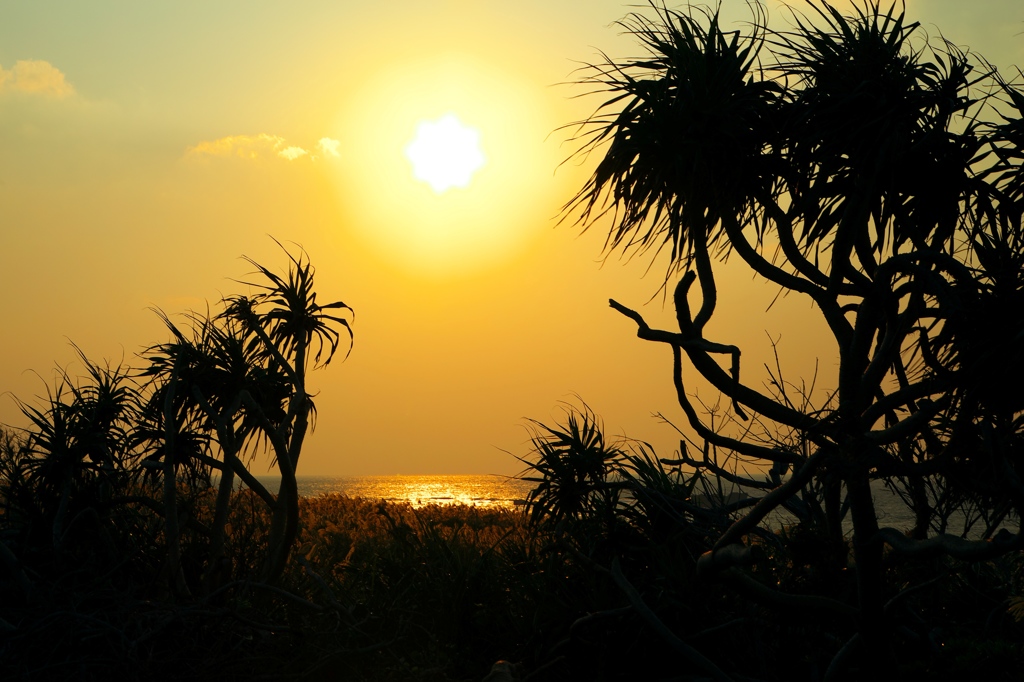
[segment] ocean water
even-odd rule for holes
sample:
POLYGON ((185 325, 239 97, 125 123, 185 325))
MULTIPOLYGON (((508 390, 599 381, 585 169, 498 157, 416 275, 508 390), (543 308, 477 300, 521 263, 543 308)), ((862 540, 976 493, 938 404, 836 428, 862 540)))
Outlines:
MULTIPOLYGON (((298 476, 298 494, 305 496, 335 494, 394 502, 405 502, 417 507, 433 504, 445 505, 458 504, 487 507, 521 508, 534 484, 511 477, 494 475, 396 475, 392 476, 352 476, 346 477, 298 476)), ((880 526, 908 530, 913 526, 913 516, 897 495, 877 481, 872 489, 880 526)), ((796 519, 781 509, 766 520, 774 528, 793 523, 796 519)), ((962 517, 951 518, 948 533, 959 534, 967 521, 962 517)), ((257 476, 272 492, 276 492, 280 479, 274 476, 257 476)), ((1013 518, 1002 525, 1015 533, 1019 527, 1019 519, 1013 518)), ((848 516, 844 524, 848 532, 852 529, 848 516)))
MULTIPOLYGON (((898 495, 888 488, 880 481, 873 481, 871 488, 879 527, 889 527, 904 531, 910 531, 914 525, 914 515, 898 495)), ((959 535, 966 533, 968 539, 980 539, 985 525, 976 518, 970 519, 962 513, 955 513, 949 518, 946 530, 946 534, 959 535)), ((779 510, 768 518, 769 525, 774 528, 795 522, 795 517, 784 510, 779 510)), ((1020 518, 1008 517, 998 528, 1004 528, 1017 534, 1020 525, 1020 518)), ((852 521, 849 514, 843 519, 843 527, 847 534, 852 534, 852 521)))
MULTIPOLYGON (((336 493, 348 496, 397 502, 407 502, 416 507, 432 504, 463 504, 473 506, 514 508, 523 504, 533 485, 512 477, 492 475, 409 475, 336 477, 299 475, 297 481, 299 494, 303 496, 313 496, 336 493)), ((276 491, 279 483, 279 477, 258 476, 271 491, 276 491)))

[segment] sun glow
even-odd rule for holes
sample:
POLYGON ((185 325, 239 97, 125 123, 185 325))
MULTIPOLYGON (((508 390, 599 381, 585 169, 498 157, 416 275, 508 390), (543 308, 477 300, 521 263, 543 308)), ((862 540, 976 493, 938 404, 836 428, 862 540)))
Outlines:
POLYGON ((514 77, 513 71, 460 54, 450 54, 428 59, 421 57, 386 70, 366 74, 361 87, 353 87, 335 127, 324 132, 339 142, 339 157, 331 166, 345 230, 374 249, 382 260, 418 276, 446 279, 485 271, 519 257, 550 227, 568 188, 561 177, 554 182, 553 171, 564 155, 548 134, 558 126, 558 118, 549 107, 547 90, 514 77))
POLYGON ((423 121, 418 124, 415 139, 405 148, 405 154, 413 166, 414 177, 429 184, 435 193, 441 194, 454 187, 464 188, 468 185, 474 173, 484 165, 485 158, 480 148, 480 134, 476 129, 466 126, 453 114, 447 114, 436 121, 423 121))

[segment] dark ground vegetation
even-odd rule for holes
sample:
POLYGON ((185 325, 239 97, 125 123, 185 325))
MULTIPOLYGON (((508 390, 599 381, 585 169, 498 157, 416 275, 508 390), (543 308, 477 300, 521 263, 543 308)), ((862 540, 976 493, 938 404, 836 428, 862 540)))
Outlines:
POLYGON ((333 496, 299 499, 295 479, 304 438, 316 416, 306 371, 328 364, 350 338, 351 310, 342 303, 318 303, 309 260, 289 253, 286 275, 255 265, 254 295, 227 297, 215 315, 191 315, 184 330, 167 318, 171 340, 144 351, 139 369, 84 363, 84 378, 64 377, 41 403, 23 405, 31 427, 0 437, 0 679, 480 680, 498 658, 514 661, 527 680, 1014 680, 1024 668, 1024 538, 1018 526, 1024 506, 1024 233, 1024 92, 974 54, 924 35, 898 8, 864 3, 847 12, 813 1, 785 32, 767 29, 760 4, 746 32, 723 31, 713 11, 653 8, 624 22, 650 52, 647 58, 593 67, 583 81, 608 95, 608 104, 578 128, 584 151, 603 155, 592 179, 566 208, 589 229, 610 218, 609 250, 668 249, 678 331, 652 329, 638 312, 612 300, 643 340, 667 345, 666 368, 686 423, 679 451, 665 458, 641 442, 608 442, 589 408, 568 408, 562 424, 537 424, 524 475, 536 485, 524 512, 407 506, 333 496), (826 400, 774 373, 765 390, 744 384, 738 345, 704 337, 717 305, 715 265, 729 255, 780 291, 808 298, 833 333, 839 353, 839 384, 826 400), (897 492, 916 519, 909 529, 882 527, 871 489, 880 484, 897 492), (283 483, 269 492, 247 468, 257 450, 270 451, 283 483), (691 393, 697 375, 720 391, 729 409, 701 415, 691 393), (953 530, 964 513, 976 520, 970 534, 953 530))
MULTIPOLYGON (((743 598, 723 584, 696 579, 696 561, 728 523, 728 514, 684 501, 693 481, 640 456, 641 468, 632 469, 625 450, 576 450, 569 458, 595 457, 610 468, 606 473, 550 480, 553 495, 563 496, 562 484, 578 485, 559 521, 533 524, 523 512, 458 506, 421 508, 334 496, 300 500, 301 528, 293 556, 281 578, 271 585, 257 578, 270 529, 269 511, 253 493, 238 493, 233 503, 225 549, 230 577, 217 589, 199 596, 210 545, 200 532, 184 532, 181 556, 185 583, 196 591, 190 598, 169 593, 163 580, 167 557, 162 517, 144 506, 99 508, 81 520, 58 552, 48 547, 27 548, 8 522, 2 541, 18 562, 5 561, 0 596, 0 663, 5 679, 330 680, 481 680, 497 659, 516 660, 530 680, 708 679, 683 662, 676 647, 692 647, 739 679, 817 680, 856 625, 840 618, 808 621, 743 598), (676 641, 666 639, 632 603, 638 594, 676 641), (650 494, 640 502, 614 501, 639 479, 650 494), (634 478, 614 476, 616 466, 634 478)), ((905 679, 1018 679, 1024 629, 1013 609, 1024 593, 1019 555, 970 565, 939 558, 891 567, 888 576, 898 584, 933 583, 900 605, 919 620, 894 640, 900 651, 899 674, 905 679)), ((826 593, 847 600, 854 591, 851 578, 839 581, 820 575, 813 562, 813 550, 799 536, 780 533, 755 542, 761 553, 749 576, 793 595, 826 593)), ((187 502, 197 529, 213 516, 214 489, 187 502)))

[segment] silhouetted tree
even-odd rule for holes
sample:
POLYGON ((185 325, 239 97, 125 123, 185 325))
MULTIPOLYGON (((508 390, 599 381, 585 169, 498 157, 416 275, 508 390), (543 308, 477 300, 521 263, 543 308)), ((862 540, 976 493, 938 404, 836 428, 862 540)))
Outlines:
MULTIPOLYGON (((231 492, 236 474, 270 507, 272 521, 266 558, 260 577, 274 582, 283 571, 298 528, 297 466, 304 439, 316 409, 306 387, 307 370, 329 364, 341 343, 341 329, 351 338, 349 320, 337 314, 352 310, 342 302, 319 304, 314 287, 314 268, 302 254, 297 257, 286 251, 290 262, 284 277, 247 258, 263 279, 246 283, 258 293, 232 296, 224 300, 224 310, 215 317, 194 315, 191 338, 165 318, 174 340, 155 346, 147 354, 150 364, 146 371, 157 381, 151 397, 152 412, 163 430, 162 445, 155 454, 163 463, 165 496, 173 496, 179 452, 174 446, 190 419, 219 446, 219 458, 195 456, 220 474, 219 488, 211 534, 210 571, 221 558, 231 492), (249 471, 241 456, 247 447, 262 443, 269 446, 282 479, 276 495, 272 495, 249 471)), ((174 541, 169 525, 169 541, 174 541)))
POLYGON ((113 493, 129 480, 133 457, 131 433, 138 414, 138 391, 127 366, 101 366, 90 361, 76 348, 87 372, 77 381, 61 370, 55 389, 48 392, 47 401, 39 407, 18 403, 31 425, 18 448, 8 453, 16 456, 6 462, 8 495, 28 505, 21 507, 25 531, 35 542, 48 544, 53 551, 60 552, 75 522, 110 510, 113 493))
MULTIPOLYGON (((769 30, 761 4, 747 33, 722 30, 717 11, 654 9, 654 19, 634 14, 623 23, 650 52, 645 57, 597 66, 584 81, 610 96, 580 131, 583 153, 603 151, 593 176, 566 208, 586 228, 611 220, 607 249, 634 252, 669 249, 678 330, 653 330, 639 313, 613 300, 610 306, 636 323, 639 338, 669 345, 678 400, 690 426, 708 445, 772 469, 771 486, 747 474, 747 484, 761 495, 700 560, 700 576, 724 580, 760 602, 796 612, 829 613, 856 621, 856 633, 832 662, 835 675, 859 648, 869 653, 861 661, 889 661, 894 654, 887 642, 898 601, 922 586, 887 584, 885 561, 936 555, 977 561, 1024 548, 1024 536, 996 530, 1001 519, 1024 510, 1022 410, 1024 406, 1024 246, 1021 223, 1024 194, 1024 91, 978 57, 942 40, 929 41, 896 4, 885 8, 870 0, 846 14, 824 2, 813 0, 788 31, 769 30), (811 301, 834 337, 840 363, 834 399, 815 406, 776 376, 768 393, 742 382, 739 346, 704 336, 717 304, 716 263, 728 256, 741 261, 765 281, 811 301), (798 510, 797 495, 812 488, 823 501, 823 512, 804 519, 830 545, 830 566, 844 568, 848 558, 841 520, 849 508, 857 596, 854 604, 827 596, 787 595, 750 577, 750 532, 783 505, 798 510), (763 429, 730 429, 708 423, 695 408, 684 378, 684 360, 731 401, 736 421, 755 420, 763 429), (878 479, 897 488, 917 515, 911 534, 879 526, 870 483, 878 479), (988 515, 980 539, 945 533, 948 507, 969 501, 988 515)), ((738 475, 711 460, 691 458, 683 448, 682 456, 696 467, 731 477, 738 475)))
POLYGON ((266 505, 271 523, 262 563, 250 577, 274 583, 284 570, 298 527, 297 465, 306 434, 316 411, 305 380, 309 369, 328 365, 340 346, 343 332, 352 338, 345 303, 318 303, 313 268, 305 254, 296 256, 284 249, 290 264, 283 276, 247 258, 260 278, 246 283, 253 293, 226 298, 218 314, 189 314, 184 332, 160 311, 173 338, 144 351, 142 368, 100 366, 79 353, 87 374, 75 380, 62 371, 57 384, 40 406, 20 405, 31 424, 20 437, 3 430, 0 440, 0 498, 4 524, 21 539, 0 558, 21 563, 20 557, 46 552, 54 566, 73 567, 84 556, 95 557, 112 527, 115 509, 135 511, 118 515, 126 524, 117 533, 126 546, 110 549, 106 558, 116 565, 128 561, 118 553, 156 563, 160 590, 188 599, 196 588, 208 595, 228 578, 227 527, 238 478, 266 505), (257 451, 270 451, 282 477, 280 489, 273 494, 248 468, 257 451), (152 531, 151 542, 164 544, 164 558, 151 546, 131 549, 152 531), (79 538, 88 546, 76 554, 68 550, 69 540, 79 538), (191 547, 191 575, 185 575, 185 547, 191 547))

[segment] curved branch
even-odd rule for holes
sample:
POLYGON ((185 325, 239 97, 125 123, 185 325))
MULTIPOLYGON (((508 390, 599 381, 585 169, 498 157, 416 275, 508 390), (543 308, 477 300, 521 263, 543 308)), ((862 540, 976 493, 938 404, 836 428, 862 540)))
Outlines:
POLYGON ((886 325, 885 331, 876 346, 862 379, 862 387, 879 386, 889 370, 898 359, 904 341, 913 330, 914 324, 919 318, 919 313, 921 300, 920 295, 915 293, 903 313, 897 314, 894 320, 890 320, 886 325))
POLYGON ((701 461, 692 458, 684 451, 679 459, 667 460, 660 460, 664 463, 675 464, 685 464, 696 469, 705 469, 730 483, 745 487, 760 489, 766 489, 771 488, 773 484, 769 481, 758 481, 737 475, 732 473, 711 461, 706 457, 701 461))
POLYGON ((922 540, 912 540, 897 529, 886 527, 879 530, 874 538, 891 546, 895 554, 902 557, 917 558, 928 558, 943 555, 967 561, 977 561, 989 559, 1024 548, 1024 534, 1014 535, 1005 529, 990 540, 973 541, 946 534, 941 534, 922 540))
POLYGON ((694 259, 702 293, 702 305, 697 315, 693 320, 692 325, 696 333, 702 336, 704 327, 713 315, 717 302, 717 289, 713 271, 706 243, 699 241, 694 245, 694 259))
POLYGON ((684 349, 698 372, 716 388, 735 401, 747 406, 768 418, 794 428, 813 431, 820 426, 818 420, 780 404, 768 397, 738 382, 738 370, 739 348, 715 343, 702 339, 689 339, 686 335, 651 329, 640 314, 610 299, 609 306, 633 320, 638 326, 637 336, 642 339, 664 343, 684 349), (729 376, 708 353, 731 353, 735 351, 733 367, 737 374, 729 376))
POLYGON ((760 275, 786 289, 806 294, 817 304, 831 330, 841 345, 845 345, 852 334, 852 327, 843 315, 836 298, 837 294, 821 288, 812 282, 787 272, 767 260, 754 249, 745 238, 739 225, 733 220, 723 219, 723 225, 729 238, 730 245, 751 268, 760 275))
POLYGON ((733 218, 723 217, 722 224, 729 239, 729 244, 752 269, 765 278, 789 290, 801 292, 815 298, 823 291, 820 287, 808 280, 787 272, 766 259, 747 241, 738 222, 733 218))
POLYGON ((785 462, 791 464, 799 464, 804 461, 801 456, 781 450, 762 446, 721 435, 704 425, 687 397, 682 379, 682 371, 681 352, 678 346, 673 346, 673 378, 677 395, 677 400, 686 415, 689 422, 699 436, 714 445, 732 450, 741 454, 774 462, 785 462))
MULTIPOLYGON (((680 282, 674 293, 674 300, 677 311, 677 320, 681 334, 685 339, 697 343, 708 343, 703 336, 703 326, 712 314, 717 296, 712 269, 705 250, 704 255, 704 271, 700 270, 702 262, 698 261, 698 272, 700 276, 702 291, 705 297, 696 323, 691 319, 687 298, 687 293, 693 281, 693 273, 689 272, 680 282), (711 292, 710 304, 707 292, 710 288, 711 292)), ((734 382, 739 383, 741 350, 737 347, 713 344, 721 349, 713 349, 709 352, 728 353, 732 356, 731 372, 734 382)), ((738 402, 732 399, 733 409, 742 420, 746 421, 747 417, 738 402)))
POLYGON ((247 390, 240 393, 244 405, 251 410, 273 446, 279 462, 284 461, 285 471, 293 476, 296 471, 289 455, 288 448, 279 431, 273 425, 262 409, 247 390))
POLYGON ((244 465, 238 457, 232 456, 229 462, 232 471, 272 509, 276 507, 276 499, 266 488, 244 465))
POLYGON ((767 515, 804 486, 812 477, 825 455, 825 451, 819 450, 810 457, 806 461, 793 475, 788 481, 765 495, 746 515, 735 521, 716 543, 712 552, 737 542, 761 522, 767 515))
POLYGON ((805 276, 808 280, 822 288, 827 287, 828 283, 828 276, 805 258, 797 245, 792 232, 792 222, 782 209, 773 201, 762 198, 761 204, 770 215, 776 226, 776 233, 779 239, 779 243, 787 259, 799 273, 805 276))
POLYGON ((301 385, 301 379, 296 368, 291 365, 278 347, 269 336, 260 322, 259 315, 252 310, 252 301, 245 297, 235 297, 229 309, 237 319, 241 320, 246 328, 253 332, 259 339, 267 351, 283 369, 294 385, 301 385))
POLYGON ((865 438, 871 443, 877 445, 883 445, 892 443, 904 438, 916 435, 936 414, 948 404, 951 397, 947 394, 941 398, 928 404, 906 418, 887 428, 875 431, 866 431, 865 438))
POLYGON ((763 604, 791 613, 795 611, 817 611, 854 619, 859 616, 859 609, 837 600, 825 597, 810 595, 796 595, 784 593, 770 588, 757 581, 737 568, 727 568, 719 573, 719 578, 750 598, 763 604))
MULTIPOLYGON (((862 423, 869 426, 887 413, 901 407, 907 406, 916 411, 916 402, 920 399, 940 393, 945 389, 942 382, 933 377, 926 379, 906 386, 877 400, 865 409, 861 415, 862 423)), ((905 377, 905 372, 902 368, 898 371, 905 377)))

